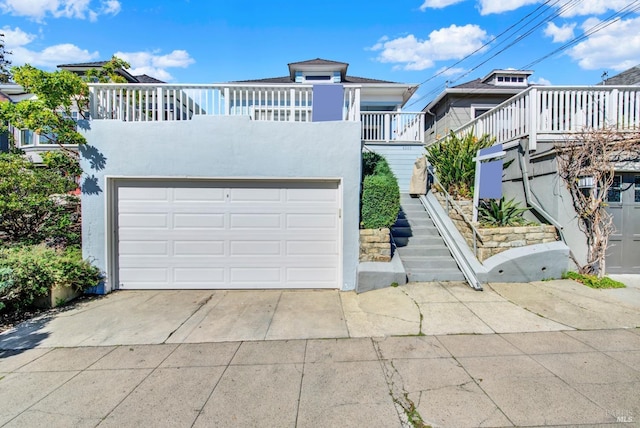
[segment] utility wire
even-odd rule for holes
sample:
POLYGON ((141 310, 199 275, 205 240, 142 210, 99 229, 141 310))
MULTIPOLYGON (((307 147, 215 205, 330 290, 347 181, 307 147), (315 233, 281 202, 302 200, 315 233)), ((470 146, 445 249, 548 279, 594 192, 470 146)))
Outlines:
MULTIPOLYGON (((554 6, 558 4, 561 0, 548 0, 496 36, 466 56, 420 83, 417 87, 421 86, 439 76, 468 59, 514 29, 518 31, 526 28, 535 22, 535 25, 506 46, 490 57, 458 77, 449 83, 456 82, 481 66, 493 58, 531 34, 542 25, 574 7, 584 0, 570 0, 560 6, 560 8, 549 16, 543 16, 554 6), (537 23, 535 21, 542 16, 543 20, 537 23)), ((406 106, 410 107, 428 96, 440 91, 443 85, 439 85, 428 93, 421 96, 406 106)), ((488 54, 507 41, 503 40, 487 51, 488 54)))
POLYGON ((543 56, 520 68, 521 69, 527 69, 558 53, 563 51, 576 44, 584 40, 590 36, 619 21, 630 14, 640 11, 640 5, 631 8, 632 5, 639 3, 639 0, 637 0, 630 3, 626 6, 608 17, 604 20, 586 30, 580 35, 570 40, 566 43, 549 53, 543 56))

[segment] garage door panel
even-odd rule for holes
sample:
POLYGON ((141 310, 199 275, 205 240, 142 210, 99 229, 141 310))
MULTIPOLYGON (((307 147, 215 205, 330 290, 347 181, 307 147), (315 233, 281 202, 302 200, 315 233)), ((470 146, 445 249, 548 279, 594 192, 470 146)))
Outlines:
POLYGON ((200 241, 174 241, 173 246, 173 256, 202 256, 206 255, 215 256, 225 256, 225 245, 224 241, 214 241, 202 240, 200 241))
POLYGON ((182 213, 173 213, 173 229, 180 229, 186 228, 191 229, 224 229, 225 225, 225 214, 212 214, 204 213, 200 214, 182 213))
POLYGON ((278 256, 282 254, 282 246, 280 241, 272 240, 264 240, 260 241, 256 240, 246 241, 234 240, 236 241, 230 241, 229 250, 229 256, 278 256))
POLYGON ((288 214, 286 217, 286 227, 289 229, 311 229, 315 230, 320 229, 335 229, 337 225, 337 214, 288 214))
POLYGON ((120 281, 125 283, 128 282, 151 282, 164 283, 169 280, 169 269, 165 267, 155 267, 157 268, 149 267, 142 268, 134 267, 122 267, 121 265, 119 276, 120 274, 120 281))
POLYGON ((129 182, 118 187, 118 246, 119 282, 122 288, 338 288, 340 279, 339 262, 339 202, 337 182, 256 182, 174 181, 161 180, 157 182, 129 182), (222 184, 239 187, 217 187, 222 184))
POLYGON ((120 242, 119 248, 119 252, 122 256, 143 254, 144 255, 166 255, 168 251, 168 245, 167 241, 155 241, 143 240, 139 241, 131 240, 120 242))
POLYGON ((276 188, 277 189, 265 188, 234 188, 229 191, 230 203, 239 202, 249 202, 253 204, 259 204, 265 202, 278 202, 283 200, 282 189, 276 188))
POLYGON ((245 213, 241 214, 230 214, 230 227, 234 229, 279 229, 282 227, 281 214, 277 213, 270 214, 266 213, 254 214, 248 214, 245 213))
POLYGON ((173 271, 173 276, 174 282, 181 283, 189 282, 192 283, 196 282, 203 283, 221 283, 225 281, 225 270, 222 266, 217 268, 175 268, 173 271))
POLYGON ((225 202, 225 196, 224 189, 222 188, 201 187, 201 188, 196 187, 182 188, 178 187, 173 189, 173 200, 176 202, 185 202, 206 203, 214 202, 220 204, 225 202))
POLYGON ((168 199, 170 190, 168 188, 140 187, 120 187, 118 193, 118 197, 120 201, 127 201, 131 200, 138 201, 164 201, 168 199))
POLYGON ((278 267, 246 267, 241 266, 237 267, 231 267, 229 271, 230 273, 230 281, 234 283, 250 282, 255 283, 267 282, 278 283, 282 283, 282 269, 278 267))
POLYGON ((143 228, 167 228, 169 224, 169 214, 156 214, 150 213, 152 214, 122 214, 119 216, 118 223, 120 228, 134 228, 138 229, 143 228))
POLYGON ((300 283, 305 281, 312 282, 333 282, 337 281, 337 269, 327 268, 321 268, 306 267, 302 268, 290 268, 286 269, 286 275, 287 281, 291 281, 300 283))
POLYGON ((336 241, 319 241, 312 240, 308 241, 290 241, 286 243, 286 255, 289 256, 301 255, 308 256, 332 255, 337 253, 338 250, 336 241))

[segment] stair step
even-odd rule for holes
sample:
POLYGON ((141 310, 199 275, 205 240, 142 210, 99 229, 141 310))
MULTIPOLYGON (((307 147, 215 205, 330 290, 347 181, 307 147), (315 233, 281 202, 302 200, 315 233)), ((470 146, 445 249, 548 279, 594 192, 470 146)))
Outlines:
POLYGON ((421 257, 406 257, 401 259, 405 268, 410 271, 417 270, 446 269, 458 269, 456 262, 451 256, 440 256, 438 257, 431 257, 427 258, 421 257))
POLYGON ((442 256, 446 257, 450 256, 449 250, 443 245, 424 245, 420 246, 416 245, 412 245, 408 246, 404 246, 402 247, 398 246, 398 251, 403 261, 405 258, 414 257, 421 257, 426 258, 434 256, 442 256))
POLYGON ((415 236, 426 237, 440 237, 440 236, 436 228, 418 227, 391 227, 391 233, 394 238, 399 237, 411 237, 415 236))
POLYGON ((407 273, 408 281, 411 282, 423 282, 446 281, 465 281, 464 276, 461 271, 457 270, 439 270, 434 269, 430 270, 421 271, 415 270, 407 273))

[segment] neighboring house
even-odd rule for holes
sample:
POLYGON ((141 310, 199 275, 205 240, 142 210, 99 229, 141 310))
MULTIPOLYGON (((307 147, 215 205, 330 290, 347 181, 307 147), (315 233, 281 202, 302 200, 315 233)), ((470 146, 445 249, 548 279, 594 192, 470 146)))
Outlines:
POLYGON ((423 113, 398 112, 412 94, 414 86, 348 76, 346 63, 318 59, 289 64, 289 76, 261 80, 206 85, 164 84, 91 84, 91 118, 88 128, 80 130, 88 142, 79 148, 82 167, 83 253, 108 274, 102 290, 156 288, 178 289, 185 288, 319 288, 356 289, 359 252, 359 203, 362 146, 377 150, 388 147, 422 147, 423 113))
MULTIPOLYGON (((578 262, 582 264, 586 263, 586 237, 579 229, 571 198, 564 183, 557 173, 555 147, 580 132, 610 128, 623 132, 637 132, 640 128, 640 70, 636 67, 607 80, 604 85, 584 86, 538 86, 530 87, 498 106, 454 130, 459 136, 471 132, 478 136, 488 133, 506 152, 503 182, 503 191, 507 198, 515 197, 533 208, 540 216, 556 226, 578 262)), ((617 231, 611 238, 606 263, 606 273, 640 273, 640 174, 640 153, 637 161, 616 166, 616 174, 607 209, 612 215, 617 231)))
MULTIPOLYGON (((269 86, 290 85, 334 84, 342 86, 353 94, 350 101, 354 106, 350 113, 359 117, 362 122, 361 138, 364 145, 364 150, 371 150, 385 156, 397 178, 402 191, 407 192, 414 162, 423 152, 421 137, 424 115, 415 113, 403 113, 402 108, 418 89, 416 85, 348 75, 348 63, 317 58, 288 64, 288 75, 278 77, 232 82, 238 84, 253 84, 269 86), (354 87, 359 89, 358 99, 355 98, 354 87)), ((250 114, 256 119, 292 120, 286 111, 268 109, 254 109, 250 114)), ((301 100, 297 102, 304 106, 305 101, 301 100)))
MULTIPOLYGON (((45 151, 56 150, 60 149, 58 145, 50 142, 46 135, 37 134, 31 130, 25 129, 18 129, 11 127, 9 132, 13 135, 14 143, 16 147, 21 149, 33 160, 37 162, 42 161, 38 154, 45 151)), ((126 80, 128 84, 162 84, 166 83, 145 74, 141 75, 131 75, 127 70, 119 69, 115 72, 126 80)), ((4 84, 0 86, 0 90, 7 94, 10 100, 16 103, 24 99, 30 99, 35 95, 24 92, 23 88, 16 84, 4 84)), ((89 70, 99 68, 109 61, 99 61, 97 62, 58 65, 58 68, 72 72, 82 76, 89 70)), ((79 115, 77 111, 72 111, 72 117, 77 120, 82 119, 79 115)), ((68 147, 72 149, 77 149, 77 147, 68 147)))
MULTIPOLYGON (((85 75, 89 70, 96 69, 100 69, 110 61, 96 61, 98 62, 77 63, 57 65, 58 68, 72 72, 81 76, 85 75)), ((118 68, 115 73, 122 77, 129 83, 135 84, 136 83, 167 83, 145 74, 139 75, 132 75, 126 69, 118 68)))
POLYGON ((448 134, 452 130, 456 129, 490 110, 510 98, 527 89, 530 85, 528 79, 533 72, 528 70, 496 69, 483 78, 479 78, 453 87, 447 88, 426 106, 423 110, 426 114, 425 121, 425 133, 424 138, 425 144, 429 145, 448 134))

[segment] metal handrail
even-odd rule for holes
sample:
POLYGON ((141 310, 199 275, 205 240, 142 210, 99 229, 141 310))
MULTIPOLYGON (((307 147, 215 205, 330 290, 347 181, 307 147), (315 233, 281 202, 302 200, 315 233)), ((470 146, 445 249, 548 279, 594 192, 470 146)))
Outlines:
POLYGON ((445 200, 446 204, 445 209, 448 216, 449 214, 449 205, 455 208, 458 213, 462 218, 465 223, 469 226, 473 233, 473 254, 478 258, 478 254, 477 237, 482 241, 482 237, 480 233, 477 229, 464 213, 462 209, 455 201, 442 185, 441 185, 433 171, 431 170, 430 165, 427 160, 427 172, 432 179, 434 184, 437 184, 445 196, 445 200))

